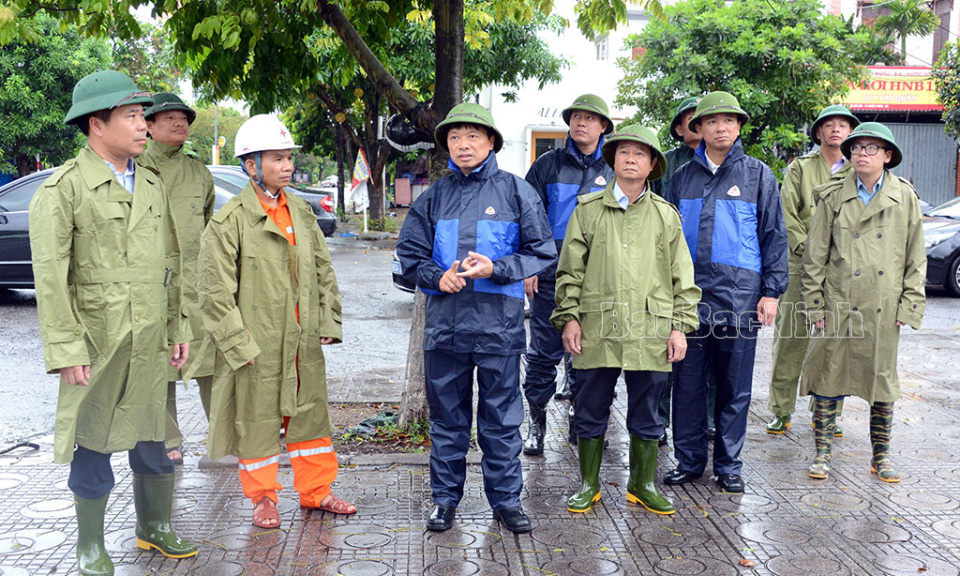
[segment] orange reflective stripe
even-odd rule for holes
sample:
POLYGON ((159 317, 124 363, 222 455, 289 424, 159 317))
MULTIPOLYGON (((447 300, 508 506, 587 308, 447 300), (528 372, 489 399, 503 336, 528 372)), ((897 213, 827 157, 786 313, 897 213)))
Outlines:
POLYGON ((318 507, 323 499, 327 497, 331 491, 330 487, 337 477, 338 469, 338 463, 335 451, 330 437, 326 437, 302 442, 291 443, 287 445, 291 458, 291 463, 294 473, 294 487, 300 495, 301 506, 313 508, 318 507))
POLYGON ((276 480, 279 467, 279 454, 268 457, 252 459, 239 459, 238 471, 244 495, 254 503, 258 502, 265 496, 271 499, 274 503, 278 502, 277 492, 283 488, 276 480))

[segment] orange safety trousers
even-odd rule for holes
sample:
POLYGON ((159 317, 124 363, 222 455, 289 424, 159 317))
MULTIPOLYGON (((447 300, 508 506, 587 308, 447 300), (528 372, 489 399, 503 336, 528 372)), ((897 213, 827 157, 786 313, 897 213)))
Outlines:
MULTIPOLYGON (((287 447, 294 476, 294 488, 299 493, 301 506, 311 508, 319 507, 323 499, 331 493, 331 486, 338 474, 338 462, 330 436, 301 442, 288 443, 287 447)), ((244 495, 256 504, 265 496, 275 503, 279 502, 277 492, 283 488, 277 480, 279 465, 279 453, 270 457, 251 459, 239 459, 239 475, 244 495)))

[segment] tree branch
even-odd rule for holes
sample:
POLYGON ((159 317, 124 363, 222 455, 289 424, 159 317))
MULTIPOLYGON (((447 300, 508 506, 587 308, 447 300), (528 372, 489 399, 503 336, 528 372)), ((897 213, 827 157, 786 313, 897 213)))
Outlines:
POLYGON ((378 91, 382 94, 397 108, 401 110, 409 110, 417 105, 418 100, 409 94, 386 69, 370 49, 337 5, 329 0, 317 0, 318 10, 323 20, 331 27, 376 86, 378 91))
MULTIPOLYGON (((317 88, 318 97, 326 108, 331 112, 331 118, 338 113, 346 114, 343 110, 334 100, 322 85, 317 88)), ((363 148, 363 143, 353 128, 346 122, 339 123, 347 137, 355 143, 358 148, 363 148)), ((336 122, 335 117, 332 121, 336 122)))

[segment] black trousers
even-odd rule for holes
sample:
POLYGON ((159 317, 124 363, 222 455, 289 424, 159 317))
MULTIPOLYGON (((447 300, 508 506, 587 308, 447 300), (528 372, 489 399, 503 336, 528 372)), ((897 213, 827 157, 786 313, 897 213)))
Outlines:
MULTIPOLYGON (((622 371, 622 368, 598 368, 594 369, 577 370, 577 383, 574 402, 575 409, 574 422, 574 431, 579 438, 594 439, 605 436, 617 379, 622 371)), ((627 390, 627 427, 630 435, 643 439, 658 439, 664 430, 658 414, 658 406, 662 391, 666 384, 669 373, 648 371, 623 371, 627 390)))
MULTIPOLYGON (((116 484, 110 461, 112 454, 97 452, 77 445, 71 465, 68 486, 73 493, 82 498, 89 499, 97 499, 109 493, 116 484)), ((141 441, 136 444, 134 448, 128 451, 129 464, 134 473, 148 475, 170 474, 174 472, 174 464, 167 456, 164 442, 156 441, 141 441)))

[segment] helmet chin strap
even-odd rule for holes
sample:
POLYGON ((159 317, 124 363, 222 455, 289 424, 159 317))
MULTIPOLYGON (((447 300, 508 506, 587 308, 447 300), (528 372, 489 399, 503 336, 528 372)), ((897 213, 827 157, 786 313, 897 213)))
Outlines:
POLYGON ((272 199, 277 199, 279 196, 281 191, 279 188, 276 193, 272 193, 268 190, 263 181, 261 158, 261 152, 256 152, 255 155, 256 177, 247 172, 244 162, 243 169, 263 191, 264 191, 265 195, 272 199))

